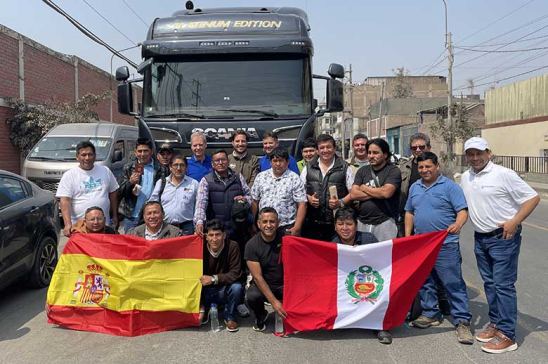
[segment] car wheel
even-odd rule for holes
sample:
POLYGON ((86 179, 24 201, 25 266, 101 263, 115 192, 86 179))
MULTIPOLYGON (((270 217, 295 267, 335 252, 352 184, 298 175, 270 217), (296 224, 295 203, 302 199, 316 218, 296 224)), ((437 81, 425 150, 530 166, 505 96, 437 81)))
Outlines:
POLYGON ((58 260, 57 244, 54 239, 48 236, 44 236, 41 240, 36 253, 36 257, 29 278, 29 286, 36 288, 42 288, 48 286, 50 282, 58 260))

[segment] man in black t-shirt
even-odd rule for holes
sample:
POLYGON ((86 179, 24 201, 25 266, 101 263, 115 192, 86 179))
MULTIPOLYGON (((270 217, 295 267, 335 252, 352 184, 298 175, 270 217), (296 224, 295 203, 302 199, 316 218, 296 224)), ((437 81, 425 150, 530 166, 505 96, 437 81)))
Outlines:
POLYGON ((401 178, 400 169, 389 162, 390 154, 388 143, 384 140, 378 138, 368 141, 367 146, 369 165, 361 167, 356 174, 350 194, 342 201, 346 204, 353 200, 359 202, 358 231, 373 233, 380 242, 397 237, 397 230, 396 219, 398 215, 401 178))
POLYGON ((266 327, 267 312, 264 307, 265 300, 269 302, 276 313, 285 319, 286 313, 282 307, 283 283, 283 267, 280 260, 280 256, 282 239, 282 232, 278 230, 279 224, 278 214, 275 209, 268 207, 264 207, 259 212, 257 223, 260 232, 250 239, 246 244, 244 256, 253 279, 253 281, 246 294, 247 305, 255 314, 256 322, 253 328, 256 331, 264 331, 266 327))

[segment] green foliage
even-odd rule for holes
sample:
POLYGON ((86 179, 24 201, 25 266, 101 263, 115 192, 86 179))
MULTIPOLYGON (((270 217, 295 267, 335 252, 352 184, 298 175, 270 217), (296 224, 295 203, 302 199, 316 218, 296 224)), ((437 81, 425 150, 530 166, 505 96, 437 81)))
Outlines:
POLYGON ((406 77, 407 77, 409 73, 404 67, 400 67, 393 70, 395 77, 396 75, 396 80, 392 90, 392 96, 395 98, 408 98, 413 96, 413 90, 411 86, 408 82, 406 77))
POLYGON ((58 124, 77 123, 86 123, 98 120, 98 114, 91 109, 110 95, 109 90, 99 95, 87 94, 75 102, 48 102, 41 104, 30 105, 20 100, 11 101, 10 105, 15 111, 14 116, 5 121, 10 129, 10 141, 26 156, 33 146, 50 130, 58 124))
MULTIPOLYGON (((469 122, 470 116, 465 104, 461 101, 457 104, 453 104, 451 110, 453 118, 453 127, 450 126, 444 115, 438 115, 437 120, 430 127, 430 132, 433 138, 446 144, 447 145, 452 144, 453 146, 457 140, 463 142, 474 135, 475 125, 469 122)), ((447 153, 441 151, 440 156, 442 161, 446 162, 454 159, 454 155, 449 156, 447 153)))

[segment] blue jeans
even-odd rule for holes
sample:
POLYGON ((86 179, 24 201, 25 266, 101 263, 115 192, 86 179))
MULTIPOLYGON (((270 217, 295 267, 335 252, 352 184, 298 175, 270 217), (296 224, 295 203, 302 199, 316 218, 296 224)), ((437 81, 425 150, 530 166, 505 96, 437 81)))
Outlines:
POLYGON ((422 314, 430 318, 441 317, 438 302, 438 287, 437 282, 441 283, 446 293, 450 306, 450 311, 452 318, 452 322, 455 326, 462 322, 470 323, 472 317, 469 308, 469 302, 467 294, 466 285, 462 276, 461 264, 462 260, 458 242, 446 242, 442 246, 433 269, 420 291, 420 298, 423 309, 422 314))
POLYGON ((123 221, 122 223, 123 229, 124 234, 127 234, 129 230, 137 226, 139 221, 139 219, 137 218, 130 218, 126 217, 123 221))
POLYGON ((510 239, 504 240, 501 235, 490 237, 481 236, 477 232, 475 235, 475 252, 478 269, 483 280, 485 293, 489 307, 489 316, 490 322, 496 325, 497 329, 501 331, 511 340, 515 340, 515 332, 517 317, 517 297, 515 285, 517 278, 518 260, 521 241, 521 227, 519 227, 514 236, 510 239))
POLYGON ((213 303, 220 305, 224 305, 224 319, 236 321, 236 310, 237 306, 242 300, 244 291, 241 282, 235 282, 229 285, 219 286, 209 286, 203 287, 204 306, 208 307, 213 303))

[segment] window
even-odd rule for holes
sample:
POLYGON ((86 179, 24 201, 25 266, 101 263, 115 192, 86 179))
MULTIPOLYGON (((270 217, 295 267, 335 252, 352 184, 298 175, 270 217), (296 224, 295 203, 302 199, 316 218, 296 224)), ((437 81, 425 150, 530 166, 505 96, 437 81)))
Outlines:
POLYGON ((16 179, 10 177, 0 176, 0 208, 2 208, 13 203, 26 198, 27 194, 21 182, 16 179))
POLYGON ((122 140, 120 140, 116 142, 114 146, 114 150, 115 154, 118 150, 120 152, 122 156, 122 160, 124 159, 125 155, 125 150, 124 141, 122 140))

